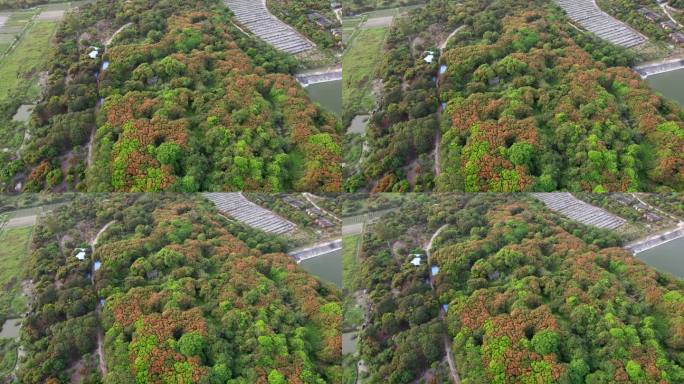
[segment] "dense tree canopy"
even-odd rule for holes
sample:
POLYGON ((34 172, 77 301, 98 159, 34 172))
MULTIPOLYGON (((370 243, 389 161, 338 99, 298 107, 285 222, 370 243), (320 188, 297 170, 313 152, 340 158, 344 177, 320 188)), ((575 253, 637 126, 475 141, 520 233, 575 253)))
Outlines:
POLYGON ((27 172, 26 190, 72 189, 96 191, 149 191, 172 190, 189 192, 203 190, 314 190, 335 191, 341 188, 339 123, 334 116, 316 107, 290 74, 297 64, 295 60, 252 38, 244 35, 231 24, 229 11, 221 2, 213 0, 149 2, 145 1, 101 0, 67 16, 57 32, 56 47, 50 60, 50 79, 46 99, 36 107, 32 130, 33 137, 22 153, 22 160, 4 166, 2 175, 5 182, 23 170, 27 172), (108 48, 102 47, 119 27, 123 28, 108 48), (94 48, 99 48, 98 58, 88 57, 94 48))
POLYGON ((244 228, 227 226, 209 203, 183 195, 143 195, 96 195, 78 198, 73 204, 50 215, 36 230, 30 269, 37 293, 35 305, 24 324, 22 340, 27 346, 28 357, 18 373, 21 383, 66 383, 81 361, 87 374, 97 380, 100 375, 96 364, 87 364, 95 353, 99 332, 102 336, 107 373, 101 383, 198 383, 235 384, 283 382, 319 384, 337 381, 339 375, 341 308, 333 286, 325 285, 298 268, 290 257, 282 253, 264 253, 249 247, 236 237, 244 228), (87 244, 101 228, 112 222, 99 238, 93 255, 87 244), (80 262, 72 252, 75 246, 87 248, 87 258, 80 262), (103 263, 91 280, 92 266, 97 259, 103 263))
POLYGON ((370 369, 370 382, 408 383, 420 377, 436 377, 436 383, 448 378, 443 362, 444 351, 440 342, 445 335, 452 340, 452 351, 461 380, 470 383, 654 383, 677 383, 684 380, 684 300, 684 283, 671 276, 660 274, 617 246, 620 240, 608 231, 593 229, 569 222, 546 210, 542 204, 520 195, 416 195, 399 210, 385 217, 368 231, 363 244, 363 287, 367 288, 372 301, 370 325, 363 331, 361 352, 370 369), (434 232, 445 225, 433 244, 431 262, 428 266, 422 249, 434 232), (438 267, 432 291, 427 279, 432 266, 438 267), (423 254, 422 265, 417 267, 409 263, 415 253, 423 254), (437 316, 440 306, 445 315, 437 316))
POLYGON ((548 3, 510 0, 454 2, 435 0, 395 25, 387 43, 383 66, 384 93, 380 110, 374 114, 370 128, 371 152, 362 166, 365 178, 375 190, 431 189, 477 191, 570 190, 583 191, 681 189, 683 182, 683 114, 678 106, 655 95, 638 75, 625 66, 633 63, 634 55, 578 32, 566 24, 562 10, 548 3), (442 133, 439 144, 440 178, 434 179, 435 171, 423 158, 434 153, 438 129, 442 133), (443 42, 435 39, 461 26, 441 55, 435 47, 443 42), (426 51, 432 51, 436 57, 432 63, 425 62, 426 51))

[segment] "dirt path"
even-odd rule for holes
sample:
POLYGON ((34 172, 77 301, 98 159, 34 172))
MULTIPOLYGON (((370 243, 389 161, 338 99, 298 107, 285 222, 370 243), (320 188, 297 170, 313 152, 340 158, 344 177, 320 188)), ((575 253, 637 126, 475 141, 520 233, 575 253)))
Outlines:
MULTIPOLYGON (((460 377, 457 371, 456 366, 453 360, 453 356, 451 348, 451 341, 447 334, 443 338, 445 353, 448 361, 451 379, 454 384, 461 384, 460 377)), ((427 265, 430 269, 432 265, 431 260, 431 250, 434 241, 437 237, 449 224, 445 224, 434 233, 428 243, 424 246, 427 256, 427 265)), ((446 313, 443 307, 440 307, 440 312, 439 316, 442 321, 445 321, 446 313)), ((433 275, 431 271, 429 279, 432 290, 434 290, 433 275)))
MULTIPOLYGON (((103 337, 104 337, 102 328, 99 328, 97 336, 97 353, 99 361, 99 369, 101 373, 103 380, 107 373, 107 368, 104 359, 103 337)), ((109 226, 116 221, 112 220, 102 227, 90 244, 92 251, 92 255, 96 254, 95 253, 95 248, 97 244, 98 240, 100 236, 109 226)), ((98 302, 96 311, 98 316, 98 318, 101 311, 101 304, 98 302)), ((94 270, 91 277, 93 286, 95 285, 95 272, 94 270)))
POLYGON ((682 224, 683 221, 679 218, 667 212, 665 212, 658 208, 646 202, 639 197, 637 193, 632 193, 632 196, 644 205, 658 212, 662 215, 669 217, 680 224, 682 224))
POLYGON ((440 46, 440 51, 443 51, 446 47, 450 39, 457 33, 465 27, 465 25, 462 25, 455 29, 444 41, 440 46))
POLYGON ((93 150, 94 141, 96 133, 96 129, 94 126, 91 131, 89 141, 87 145, 87 151, 86 168, 90 168, 90 167, 92 163, 92 148, 93 150))
POLYGON ((339 222, 343 221, 332 213, 322 208, 316 204, 313 198, 314 197, 316 197, 312 194, 307 192, 302 193, 302 194, 309 203, 310 203, 316 208, 330 217, 339 222))
POLYGON ((435 154, 434 169, 435 177, 439 177, 441 173, 440 154, 441 133, 441 129, 438 128, 438 129, 435 140, 435 154))
POLYGON ((122 31, 126 28, 132 25, 133 24, 129 22, 120 27, 119 29, 114 32, 110 38, 105 41, 105 47, 109 46, 112 42, 115 37, 122 31))
MULTIPOLYGON (((435 178, 440 176, 441 172, 440 153, 441 133, 441 129, 438 129, 435 139, 434 160, 434 170, 435 178)), ((450 39, 454 36, 466 26, 462 25, 455 29, 442 43, 439 47, 440 51, 440 55, 444 51, 450 39)), ((438 74, 438 79, 435 86, 439 89, 439 85, 441 81, 442 73, 438 74)), ((438 114, 438 121, 443 111, 441 104, 438 109, 437 116, 438 114)))
POLYGON ((660 4, 660 6, 661 8, 671 21, 681 28, 684 27, 670 14, 669 9, 670 8, 668 4, 660 4))

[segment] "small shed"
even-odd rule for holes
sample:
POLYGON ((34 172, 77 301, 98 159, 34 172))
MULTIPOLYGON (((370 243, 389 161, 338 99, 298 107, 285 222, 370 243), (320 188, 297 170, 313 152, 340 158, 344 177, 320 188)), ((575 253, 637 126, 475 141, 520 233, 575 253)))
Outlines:
POLYGON ((81 261, 85 260, 86 254, 86 250, 83 248, 78 248, 74 250, 78 252, 76 253, 75 257, 79 260, 81 261))

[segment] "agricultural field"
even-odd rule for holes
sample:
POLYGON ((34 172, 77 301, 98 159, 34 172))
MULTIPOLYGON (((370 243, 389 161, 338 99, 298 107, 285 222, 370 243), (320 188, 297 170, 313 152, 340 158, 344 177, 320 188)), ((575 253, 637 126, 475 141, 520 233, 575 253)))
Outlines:
POLYGON ((345 118, 350 118, 359 113, 369 112, 375 104, 375 97, 372 91, 372 85, 375 78, 375 70, 379 63, 378 58, 383 46, 388 29, 384 26, 365 29, 360 29, 355 33, 343 58, 343 101, 345 118))
POLYGON ((421 4, 425 4, 425 0, 347 0, 343 2, 345 13, 349 15, 354 15, 362 12, 366 12, 374 10, 383 9, 402 7, 421 4))
POLYGON ((27 101, 36 99, 40 93, 40 89, 38 81, 39 73, 45 64, 47 56, 46 54, 50 44, 50 40, 56 29, 57 21, 36 20, 28 27, 14 49, 5 56, 0 62, 0 102, 12 96, 18 97, 27 101))
POLYGON ((0 334, 0 380, 6 380, 12 373, 16 364, 18 343, 15 338, 18 334, 18 329, 5 329, 8 323, 7 319, 19 318, 26 311, 27 299, 23 294, 21 282, 25 272, 24 267, 28 258, 28 247, 33 228, 32 226, 16 226, 8 220, 10 215, 0 215, 0 245, 0 264, 3 268, 0 272, 0 285, 3 289, 0 293, 0 324, 2 328, 0 334))
POLYGON ((0 249, 0 264, 3 268, 0 272, 0 285, 4 288, 0 293, 0 320, 18 316, 25 311, 26 300, 21 291, 21 282, 20 277, 23 276, 23 267, 26 261, 28 244, 32 230, 32 226, 27 227, 11 228, 4 229, 0 234, 0 241, 3 245, 0 249))

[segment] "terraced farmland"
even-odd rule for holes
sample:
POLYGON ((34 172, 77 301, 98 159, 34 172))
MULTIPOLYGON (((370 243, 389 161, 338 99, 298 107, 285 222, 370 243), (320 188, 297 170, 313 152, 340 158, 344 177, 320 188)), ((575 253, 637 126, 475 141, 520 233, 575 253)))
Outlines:
POLYGON ((277 49, 288 53, 295 54, 301 53, 310 50, 314 48, 314 44, 300 34, 294 29, 271 14, 263 1, 245 0, 226 0, 226 4, 234 14, 239 23, 244 26, 257 36, 277 49))
POLYGON ((544 203, 550 209, 572 220, 588 225, 606 229, 617 229, 624 225, 626 221, 620 217, 616 216, 601 208, 596 207, 574 197, 571 193, 559 192, 557 193, 535 193, 533 196, 544 203))
POLYGON ((565 11, 570 18, 589 31, 606 40, 614 44, 629 48, 644 44, 647 40, 645 37, 617 19, 602 11, 593 0, 557 0, 559 4, 565 11))
POLYGON ((261 230, 268 233, 283 234, 294 231, 297 228, 295 224, 256 204, 250 201, 240 193, 207 193, 203 195, 217 207, 219 211, 253 228, 261 230))

